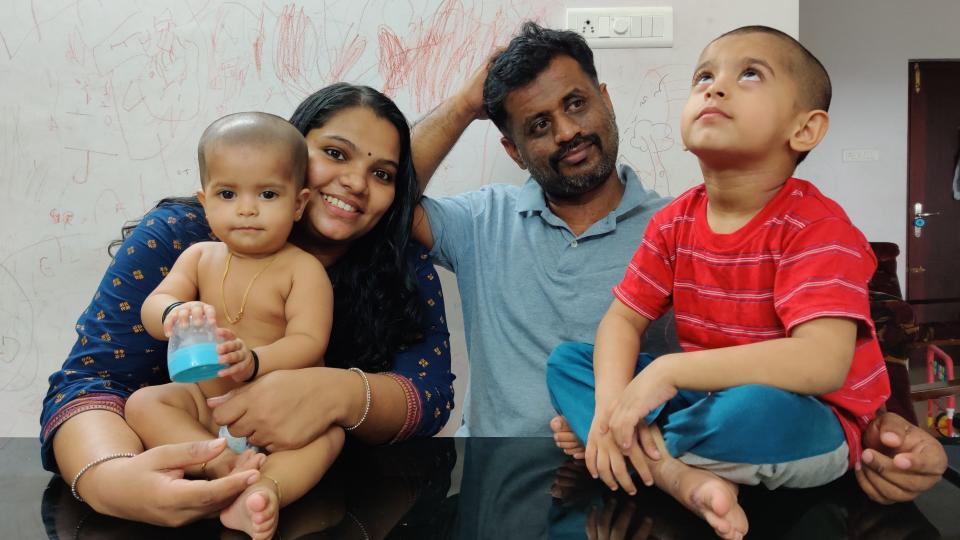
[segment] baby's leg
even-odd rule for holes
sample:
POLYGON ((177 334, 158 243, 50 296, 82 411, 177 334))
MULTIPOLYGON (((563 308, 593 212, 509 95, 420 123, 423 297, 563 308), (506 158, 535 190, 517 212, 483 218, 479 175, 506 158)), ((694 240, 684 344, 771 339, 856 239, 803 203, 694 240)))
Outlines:
MULTIPOLYGON (((166 444, 212 439, 212 417, 203 395, 195 384, 171 383, 141 388, 132 394, 125 403, 125 419, 138 435, 147 449, 166 444)), ((201 472, 199 466, 194 466, 187 469, 187 475, 198 476, 201 472)))
POLYGON ((300 498, 317 484, 330 467, 343 447, 345 435, 341 428, 335 426, 302 449, 272 453, 261 468, 261 480, 249 487, 220 515, 222 523, 227 527, 246 532, 255 540, 272 538, 277 527, 279 508, 300 498))
POLYGON ((755 485, 761 483, 771 489, 779 487, 803 488, 823 485, 843 475, 848 467, 848 449, 844 432, 836 416, 828 406, 811 396, 803 396, 768 386, 748 385, 716 392, 686 408, 666 415, 661 427, 668 451, 686 464, 705 469, 739 484, 755 485))
POLYGON ((647 460, 656 485, 690 510, 703 518, 713 528, 717 535, 723 538, 740 539, 748 532, 748 521, 745 513, 737 502, 738 489, 736 484, 705 470, 690 466, 675 458, 671 457, 656 426, 651 426, 651 431, 663 457, 659 461, 647 460))

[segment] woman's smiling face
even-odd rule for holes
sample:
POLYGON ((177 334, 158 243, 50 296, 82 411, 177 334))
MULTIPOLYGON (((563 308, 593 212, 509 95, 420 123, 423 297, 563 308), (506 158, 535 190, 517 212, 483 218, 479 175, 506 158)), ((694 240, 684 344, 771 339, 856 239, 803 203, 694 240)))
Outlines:
POLYGON ((312 193, 302 224, 314 239, 322 244, 349 244, 362 237, 374 228, 393 203, 395 195, 395 180, 398 173, 400 157, 400 140, 396 128, 388 121, 378 116, 369 107, 355 106, 341 111, 330 118, 323 126, 310 130, 306 136, 309 155, 306 184, 312 193))

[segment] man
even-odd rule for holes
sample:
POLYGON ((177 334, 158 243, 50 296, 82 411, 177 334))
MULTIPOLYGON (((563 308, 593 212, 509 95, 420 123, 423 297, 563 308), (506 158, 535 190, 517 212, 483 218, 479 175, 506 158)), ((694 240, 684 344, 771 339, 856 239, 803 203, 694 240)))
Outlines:
MULTIPOLYGON (((503 148, 520 167, 530 171, 531 177, 523 186, 495 185, 453 197, 424 200, 415 220, 414 236, 429 249, 436 262, 456 273, 460 288, 471 371, 460 436, 517 436, 548 435, 550 425, 570 455, 581 455, 582 449, 561 418, 554 419, 545 384, 545 360, 554 347, 567 340, 590 342, 607 304, 651 215, 668 201, 643 187, 630 167, 615 168, 619 138, 612 105, 605 85, 598 80, 590 49, 578 34, 542 28, 527 22, 505 50, 495 55, 486 70, 479 71, 460 93, 443 103, 413 129, 414 154, 422 188, 470 121, 488 116, 501 131, 503 148), (478 89, 484 75, 482 100, 478 89)), ((869 497, 881 502, 908 501, 937 481, 947 462, 941 446, 919 429, 911 429, 901 417, 887 414, 875 421, 864 435, 863 467, 856 475, 869 497)), ((646 353, 661 354, 675 341, 669 328, 651 325, 643 341, 646 353)))

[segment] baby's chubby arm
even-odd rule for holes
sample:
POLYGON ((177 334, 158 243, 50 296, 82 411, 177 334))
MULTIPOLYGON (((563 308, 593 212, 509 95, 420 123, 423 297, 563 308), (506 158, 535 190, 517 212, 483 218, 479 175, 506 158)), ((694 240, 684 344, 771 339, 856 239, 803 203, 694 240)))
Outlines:
POLYGON ((168 339, 161 316, 166 308, 175 301, 191 301, 197 299, 199 295, 198 284, 198 269, 200 260, 204 250, 212 242, 199 242, 188 247, 177 259, 172 268, 157 287, 147 297, 141 307, 141 318, 145 328, 150 335, 156 339, 164 340, 168 339))
MULTIPOLYGON (((310 367, 323 365, 323 359, 329 340, 333 314, 333 292, 331 283, 322 264, 315 258, 307 253, 298 251, 292 263, 293 267, 292 285, 284 306, 286 325, 284 336, 271 344, 255 348, 259 361, 258 377, 272 371, 310 367)), ((246 380, 253 368, 249 351, 245 345, 237 350, 227 350, 229 344, 225 343, 221 352, 231 367, 220 372, 221 377, 234 376, 240 380, 246 380), (226 358, 232 354, 243 358, 226 358)))
POLYGON ((632 427, 647 414, 675 393, 678 388, 703 391, 716 391, 749 384, 762 384, 805 395, 822 395, 840 388, 845 381, 853 358, 857 334, 857 324, 853 319, 824 317, 811 320, 796 326, 788 337, 738 346, 665 355, 657 359, 641 372, 628 386, 610 420, 610 426, 618 442, 625 450, 630 448, 634 439, 632 427))

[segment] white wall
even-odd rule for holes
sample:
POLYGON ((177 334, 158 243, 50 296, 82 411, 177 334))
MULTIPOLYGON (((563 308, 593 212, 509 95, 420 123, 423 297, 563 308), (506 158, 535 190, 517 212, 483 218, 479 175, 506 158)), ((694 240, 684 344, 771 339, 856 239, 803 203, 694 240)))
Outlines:
MULTIPOLYGON (((419 117, 456 88, 495 43, 504 43, 524 19, 532 18, 556 27, 564 22, 564 7, 590 5, 598 2, 542 0, 365 0, 290 3, 286 0, 239 0, 231 2, 136 0, 97 2, 8 0, 0 21, 0 254, 0 411, 0 436, 35 436, 48 374, 59 367, 76 336, 72 324, 85 307, 107 262, 105 247, 125 220, 138 218, 162 196, 190 194, 196 187, 195 144, 207 123, 227 112, 257 109, 287 116, 307 93, 336 79, 366 84, 388 91, 411 119, 419 117)), ((603 5, 672 5, 675 9, 675 47, 667 49, 598 50, 598 73, 610 86, 621 132, 621 159, 634 165, 646 186, 673 195, 700 181, 697 163, 679 144, 679 112, 687 95, 692 67, 703 45, 721 32, 746 24, 770 24, 796 36, 799 27, 798 0, 744 0, 722 4, 697 0, 610 0, 603 5)), ((495 128, 487 122, 472 126, 439 171, 429 194, 457 193, 492 182, 521 182, 524 174, 502 153, 495 128)), ((459 298, 448 274, 443 278, 454 351, 457 407, 446 434, 457 426, 467 372, 459 298)))
POLYGON ((894 242, 901 247, 900 282, 904 283, 907 199, 908 60, 915 59, 960 58, 960 3, 955 0, 923 0, 912 2, 893 0, 801 0, 800 5, 800 40, 827 68, 833 83, 830 130, 824 140, 799 168, 798 175, 813 181, 829 196, 838 201, 869 240, 894 242), (879 161, 843 164, 842 149, 872 148, 879 151, 879 161))

